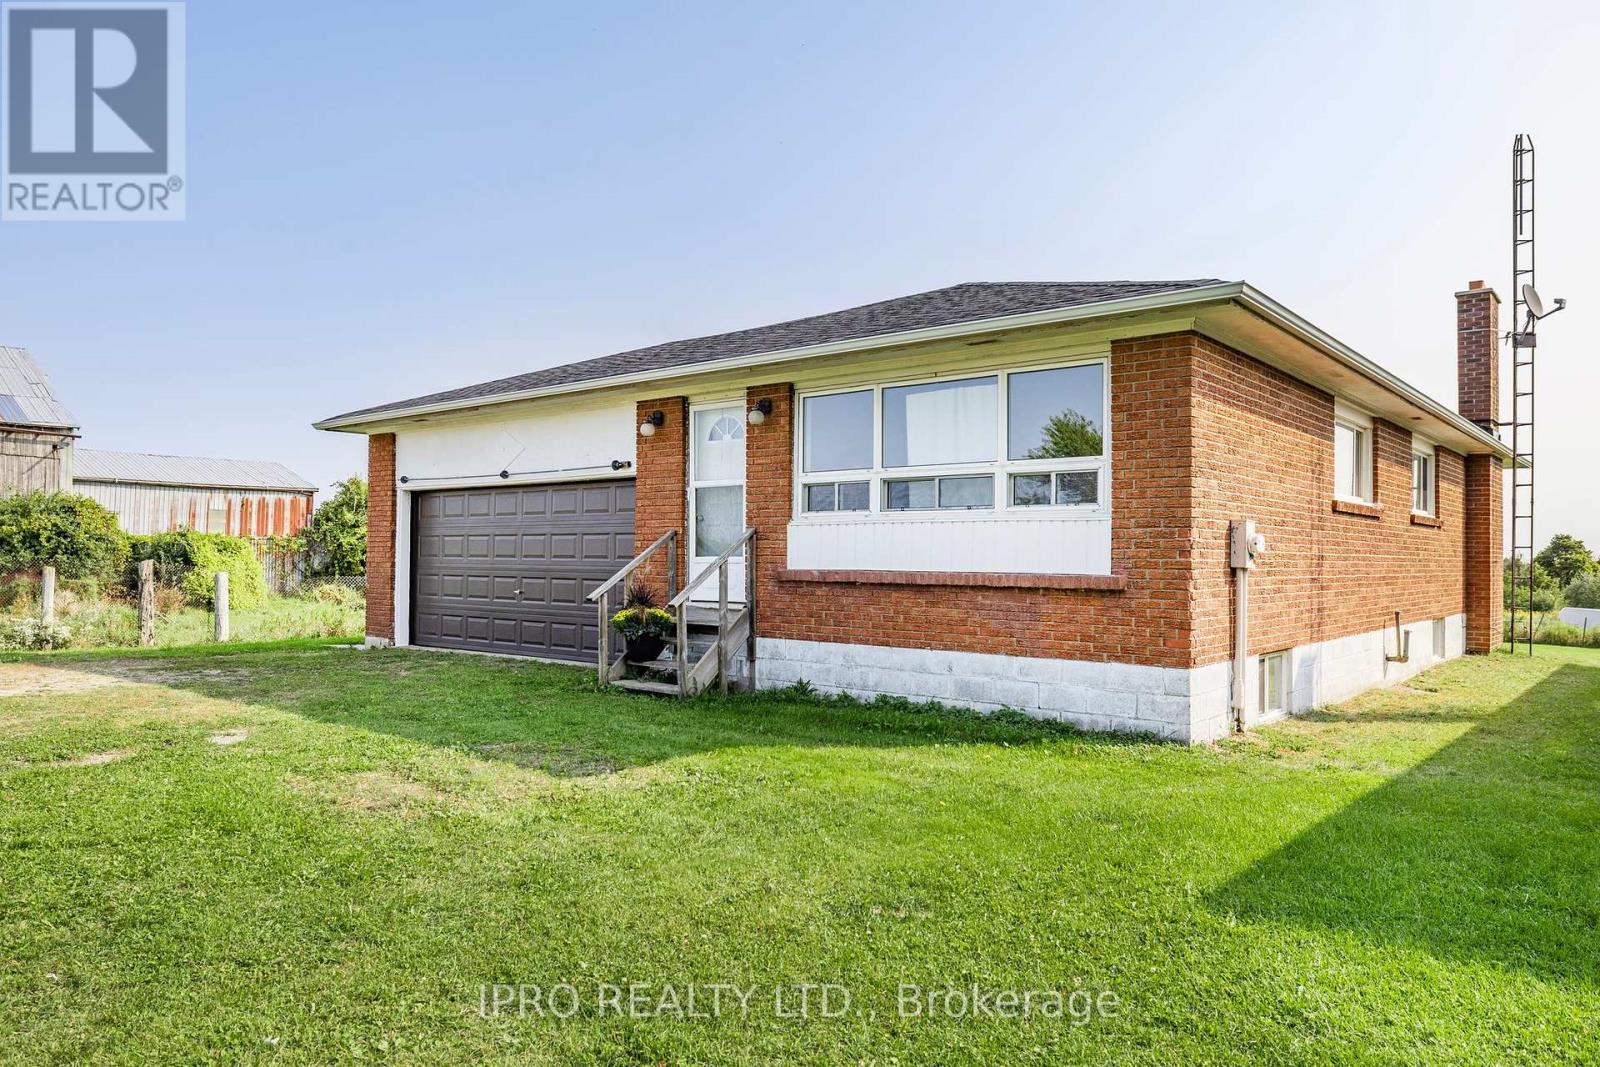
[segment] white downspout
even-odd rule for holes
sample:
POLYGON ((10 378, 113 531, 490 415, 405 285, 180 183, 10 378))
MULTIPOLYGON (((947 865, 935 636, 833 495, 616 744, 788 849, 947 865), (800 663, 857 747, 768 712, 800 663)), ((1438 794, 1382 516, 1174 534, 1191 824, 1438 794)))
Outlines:
POLYGON ((1235 566, 1234 651, 1231 698, 1234 732, 1243 734, 1245 727, 1245 686, 1248 663, 1248 582, 1249 568, 1235 566))

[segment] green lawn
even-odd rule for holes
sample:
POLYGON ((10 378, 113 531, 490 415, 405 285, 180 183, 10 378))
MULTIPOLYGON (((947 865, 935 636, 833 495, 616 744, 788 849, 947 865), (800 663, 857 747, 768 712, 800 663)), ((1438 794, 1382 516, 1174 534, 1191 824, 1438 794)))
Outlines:
POLYGON ((1600 650, 1541 648, 1532 660, 1501 655, 1449 663, 1411 684, 1219 746, 1191 749, 1080 735, 1015 721, 768 696, 679 703, 595 692, 586 671, 471 657, 302 644, 16 658, 0 671, 0 1061, 709 1063, 1593 1062, 1600 1054, 1600 650), (929 989, 1056 991, 1064 1019, 1037 995, 1026 1018, 963 1018, 953 997, 938 1018, 898 1011, 901 983, 929 989), (482 988, 491 983, 524 984, 527 1010, 481 1011, 482 988), (833 983, 829 1019, 816 993, 799 1019, 801 985, 833 983), (732 992, 711 1012, 714 985, 749 991, 745 1011, 732 992))

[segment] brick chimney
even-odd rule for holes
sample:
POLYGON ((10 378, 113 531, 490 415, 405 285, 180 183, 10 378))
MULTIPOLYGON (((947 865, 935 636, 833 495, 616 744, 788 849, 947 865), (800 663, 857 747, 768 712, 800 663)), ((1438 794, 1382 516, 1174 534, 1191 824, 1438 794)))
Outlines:
POLYGON ((1499 398, 1499 298, 1482 280, 1474 280, 1464 290, 1456 293, 1458 360, 1458 409, 1461 415, 1493 431, 1500 417, 1499 398))
MULTIPOLYGON (((1466 617, 1466 651, 1486 654, 1499 646, 1503 638, 1502 554, 1504 549, 1503 470, 1498 458, 1486 452, 1467 456, 1464 495, 1464 602, 1466 617)), ((1457 293, 1458 409, 1461 415, 1494 433, 1499 419, 1499 298, 1483 281, 1471 281, 1466 289, 1457 293)))

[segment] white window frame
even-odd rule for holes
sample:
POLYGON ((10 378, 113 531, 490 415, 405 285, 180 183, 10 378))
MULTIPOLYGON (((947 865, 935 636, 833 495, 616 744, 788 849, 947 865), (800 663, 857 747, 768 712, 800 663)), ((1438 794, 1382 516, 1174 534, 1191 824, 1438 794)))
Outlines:
POLYGON ((936 375, 812 389, 797 393, 794 426, 792 515, 796 522, 834 523, 866 520, 905 521, 959 521, 965 519, 1069 517, 1102 518, 1110 516, 1109 489, 1112 446, 1110 409, 1111 373, 1109 356, 1103 354, 1035 363, 1021 363, 957 370, 936 375), (998 378, 996 460, 961 464, 884 467, 883 398, 886 389, 982 378, 998 378), (1101 456, 1018 460, 1009 460, 1009 384, 1012 374, 1094 365, 1102 367, 1103 392, 1100 419, 1103 451, 1101 456), (873 466, 848 470, 805 472, 805 401, 810 398, 868 391, 872 393, 873 466), (968 475, 992 475, 995 505, 991 508, 892 510, 885 508, 886 481, 914 480, 968 475), (1098 472, 1097 504, 1064 504, 1012 505, 1010 480, 1013 474, 1068 472, 1082 470, 1098 472), (804 503, 807 485, 868 481, 869 507, 864 511, 806 512, 804 503))
POLYGON ((1335 478, 1332 488, 1335 499, 1365 504, 1374 504, 1374 444, 1373 421, 1371 416, 1340 401, 1336 401, 1334 422, 1335 428, 1332 437, 1335 478), (1341 425, 1358 433, 1358 446, 1355 495, 1342 492, 1337 480, 1337 467, 1338 429, 1341 425))
POLYGON ((1291 659, 1289 650, 1261 655, 1258 660, 1259 713, 1262 717, 1272 714, 1289 712, 1290 688, 1290 671, 1291 659), (1268 663, 1273 660, 1281 661, 1278 676, 1278 692, 1270 695, 1268 686, 1270 674, 1268 663))
POLYGON ((1412 444, 1412 496, 1411 511, 1415 514, 1431 517, 1437 517, 1437 488, 1438 476, 1437 447, 1429 440, 1413 435, 1412 444), (1419 508, 1416 503, 1418 486, 1416 482, 1417 458, 1427 459, 1428 478, 1426 508, 1419 508))

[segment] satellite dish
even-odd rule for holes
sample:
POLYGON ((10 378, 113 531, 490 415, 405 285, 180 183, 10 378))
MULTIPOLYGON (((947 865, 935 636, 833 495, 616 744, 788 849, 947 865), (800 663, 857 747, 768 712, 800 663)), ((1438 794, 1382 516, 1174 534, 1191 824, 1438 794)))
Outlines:
POLYGON ((1532 284, 1524 284, 1522 288, 1523 301, 1529 312, 1535 319, 1542 318, 1546 312, 1542 299, 1534 288, 1532 284))

